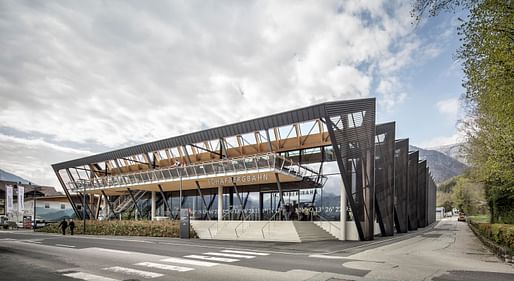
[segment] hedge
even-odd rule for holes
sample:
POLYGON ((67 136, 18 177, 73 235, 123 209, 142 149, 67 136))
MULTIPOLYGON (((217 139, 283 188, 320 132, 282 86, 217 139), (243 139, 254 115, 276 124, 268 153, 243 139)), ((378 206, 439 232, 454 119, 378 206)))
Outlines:
MULTIPOLYGON (((179 225, 178 221, 144 221, 122 220, 104 221, 86 220, 86 234, 92 235, 135 236, 169 237, 179 237, 180 233, 179 225)), ((59 223, 54 223, 38 229, 36 231, 40 232, 57 233, 61 233, 61 229, 58 227, 59 223)), ((76 220, 74 232, 76 234, 83 234, 83 221, 76 220)), ((191 230, 191 237, 195 236, 194 232, 191 230)), ((69 228, 65 231, 69 234, 69 228)))
POLYGON ((470 218, 469 223, 478 230, 481 235, 495 243, 501 246, 508 248, 510 250, 510 254, 514 253, 514 224, 493 224, 481 222, 478 222, 470 218))

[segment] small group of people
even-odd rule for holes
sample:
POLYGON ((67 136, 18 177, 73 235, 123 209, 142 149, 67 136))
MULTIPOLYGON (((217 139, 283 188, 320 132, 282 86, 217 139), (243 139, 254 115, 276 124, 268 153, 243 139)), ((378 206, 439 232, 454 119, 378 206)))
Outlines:
POLYGON ((69 226, 70 230, 70 234, 73 235, 74 233, 75 224, 72 218, 71 220, 70 218, 69 222, 64 218, 62 222, 59 224, 58 228, 61 228, 62 230, 62 234, 64 235, 66 234, 66 230, 69 226))

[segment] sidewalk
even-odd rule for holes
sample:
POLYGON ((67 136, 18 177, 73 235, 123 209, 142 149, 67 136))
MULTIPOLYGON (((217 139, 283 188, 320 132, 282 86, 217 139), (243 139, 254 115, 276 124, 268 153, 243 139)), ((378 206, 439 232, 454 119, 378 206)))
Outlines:
POLYGON ((406 240, 351 255, 347 257, 358 261, 343 262, 344 267, 371 270, 371 272, 364 277, 372 279, 399 280, 514 280, 514 267, 501 261, 486 248, 474 235, 465 223, 457 222, 455 218, 441 220, 431 233, 421 234, 406 240))

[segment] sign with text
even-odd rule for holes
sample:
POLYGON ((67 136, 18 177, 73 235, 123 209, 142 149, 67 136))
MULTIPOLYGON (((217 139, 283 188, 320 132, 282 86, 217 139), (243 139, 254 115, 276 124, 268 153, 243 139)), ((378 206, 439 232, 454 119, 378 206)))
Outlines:
POLYGON ((269 174, 259 174, 255 175, 245 175, 239 176, 223 177, 211 179, 208 179, 208 185, 222 186, 226 185, 230 186, 233 184, 247 184, 254 183, 265 182, 269 181, 269 174))
POLYGON ((23 212, 24 210, 24 187, 19 185, 18 186, 17 192, 18 206, 18 210, 19 212, 23 212))
POLYGON ((12 213, 13 209, 13 186, 11 185, 6 185, 6 213, 12 213))
POLYGON ((190 214, 189 209, 185 208, 182 208, 180 211, 180 238, 183 239, 189 239, 190 237, 190 214))

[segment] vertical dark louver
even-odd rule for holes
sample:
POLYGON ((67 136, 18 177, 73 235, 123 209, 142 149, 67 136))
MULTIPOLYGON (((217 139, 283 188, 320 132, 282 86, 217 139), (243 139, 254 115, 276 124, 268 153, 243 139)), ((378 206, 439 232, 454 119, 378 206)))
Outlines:
POLYGON ((348 196, 348 200, 357 229, 359 234, 360 240, 372 240, 374 236, 374 201, 375 197, 374 186, 374 159, 375 115, 375 100, 373 99, 360 104, 355 104, 352 106, 343 106, 340 104, 326 104, 325 120, 343 182, 348 196))
POLYGON ((408 169, 409 157, 408 153, 409 139, 403 139, 395 141, 395 159, 394 163, 395 177, 394 181, 395 191, 395 197, 394 212, 396 231, 399 233, 404 233, 408 231, 408 211, 409 205, 408 182, 408 169))
POLYGON ((418 201, 418 165, 419 153, 420 152, 416 151, 409 154, 408 171, 408 188, 409 200, 408 207, 409 205, 408 218, 408 230, 417 230, 418 226, 418 213, 417 209, 418 201))
POLYGON ((418 162, 418 205, 417 203, 418 211, 418 227, 425 227, 427 224, 427 215, 426 204, 427 196, 426 178, 427 180, 426 171, 426 160, 418 162))
POLYGON ((375 204, 377 218, 382 236, 390 236, 394 235, 394 200, 395 196, 394 183, 394 164, 395 142, 395 125, 394 121, 389 123, 381 124, 376 125, 375 133, 375 204))

